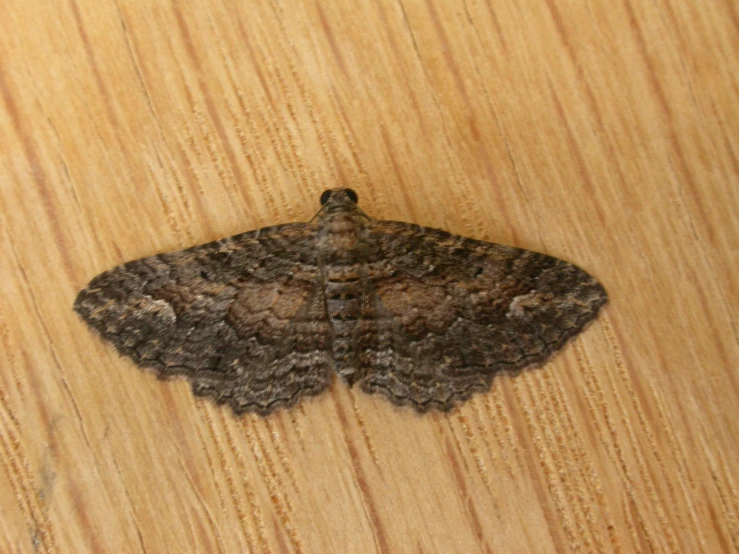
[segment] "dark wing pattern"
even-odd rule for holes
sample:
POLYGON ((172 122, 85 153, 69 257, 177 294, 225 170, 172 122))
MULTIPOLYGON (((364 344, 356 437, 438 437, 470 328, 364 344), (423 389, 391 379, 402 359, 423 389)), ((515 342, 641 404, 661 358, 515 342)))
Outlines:
POLYGON ((383 394, 396 404, 409 404, 421 412, 431 408, 448 409, 478 391, 488 390, 493 377, 500 372, 513 372, 545 361, 594 318, 607 299, 606 291, 594 278, 576 266, 549 256, 515 248, 461 237, 437 230, 400 222, 373 220, 367 226, 370 290, 364 293, 375 317, 373 331, 362 358, 364 377, 359 386, 366 392, 383 394))
POLYGON ((161 377, 186 376, 196 395, 213 397, 218 403, 227 403, 238 413, 250 411, 266 414, 278 407, 293 405, 302 395, 315 395, 326 389, 331 381, 330 331, 317 281, 316 232, 314 225, 299 223, 264 228, 193 248, 158 255, 123 264, 96 277, 78 295, 74 308, 86 321, 123 354, 130 357, 139 365, 151 368, 161 377))

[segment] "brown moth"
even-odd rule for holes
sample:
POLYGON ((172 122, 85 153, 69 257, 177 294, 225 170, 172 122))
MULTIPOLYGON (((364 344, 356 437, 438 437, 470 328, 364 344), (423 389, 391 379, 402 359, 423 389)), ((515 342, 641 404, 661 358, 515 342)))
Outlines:
POLYGON ((446 410, 479 391, 488 391, 495 375, 543 363, 589 323, 607 301, 606 291, 593 277, 570 263, 539 253, 471 239, 413 224, 371 219, 357 205, 357 194, 348 188, 324 191, 319 212, 310 222, 272 226, 198 246, 125 263, 97 276, 77 296, 74 307, 87 323, 126 356, 163 377, 184 376, 191 381, 194 393, 230 405, 237 414, 249 411, 265 414, 295 404, 302 396, 319 394, 330 386, 334 371, 349 385, 423 412, 433 408, 446 410))

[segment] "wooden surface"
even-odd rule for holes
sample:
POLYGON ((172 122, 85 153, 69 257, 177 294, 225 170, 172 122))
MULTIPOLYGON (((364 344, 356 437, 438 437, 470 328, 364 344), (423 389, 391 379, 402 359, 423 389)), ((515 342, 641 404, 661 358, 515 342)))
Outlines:
POLYGON ((739 10, 735 2, 502 0, 294 1, 4 0, 0 9, 0 552, 253 552, 258 553, 735 552, 739 550, 739 345, 737 326, 739 274, 739 10), (95 338, 70 309, 76 292, 95 274, 125 261, 277 223, 310 220, 322 190, 351 185, 369 215, 439 227, 452 232, 541 251, 576 262, 602 280, 612 299, 601 318, 545 368, 495 380, 493 390, 450 413, 421 416, 335 383, 330 393, 269 417, 240 417, 193 397, 184 381, 158 382, 95 338))

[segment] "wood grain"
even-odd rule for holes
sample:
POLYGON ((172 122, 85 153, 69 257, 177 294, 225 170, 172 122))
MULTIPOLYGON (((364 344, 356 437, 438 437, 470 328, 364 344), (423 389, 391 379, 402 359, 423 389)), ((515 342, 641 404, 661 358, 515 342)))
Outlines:
POLYGON ((256 1, 6 0, 0 14, 0 552, 439 552, 739 552, 739 280, 739 64, 739 10, 734 2, 466 0, 256 1), (450 414, 419 415, 335 383, 330 393, 269 417, 236 417, 192 396, 185 382, 161 382, 135 368, 92 335, 70 309, 76 293, 92 276, 124 261, 272 224, 311 219, 322 189, 341 186, 355 188, 367 213, 549 253, 576 262, 603 282, 613 300, 600 319, 544 369, 496 380, 493 389, 450 414))

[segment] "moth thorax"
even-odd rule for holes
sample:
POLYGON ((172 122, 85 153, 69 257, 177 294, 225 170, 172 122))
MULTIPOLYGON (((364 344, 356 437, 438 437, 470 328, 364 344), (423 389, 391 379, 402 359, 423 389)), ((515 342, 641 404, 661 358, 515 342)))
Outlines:
POLYGON ((319 246, 323 251, 323 258, 328 262, 335 261, 344 264, 352 261, 360 248, 360 234, 362 226, 362 220, 349 213, 338 213, 325 217, 321 224, 319 239, 319 246))

